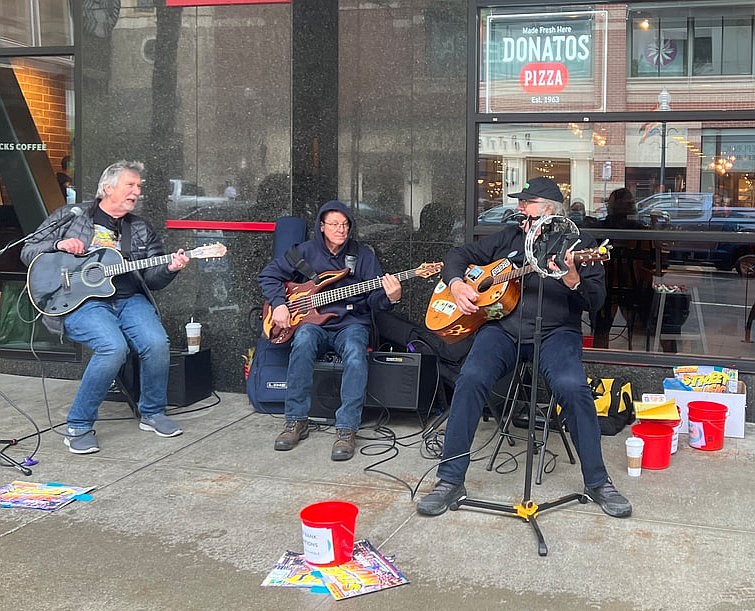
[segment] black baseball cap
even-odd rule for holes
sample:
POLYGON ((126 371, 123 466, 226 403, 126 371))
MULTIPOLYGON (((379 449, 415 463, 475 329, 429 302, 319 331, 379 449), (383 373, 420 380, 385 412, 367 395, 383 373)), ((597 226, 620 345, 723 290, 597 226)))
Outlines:
POLYGON ((546 177, 536 177, 528 180, 524 185, 522 191, 508 194, 509 197, 514 198, 527 200, 537 198, 541 198, 555 201, 563 203, 564 199, 563 195, 557 184, 552 180, 546 177))

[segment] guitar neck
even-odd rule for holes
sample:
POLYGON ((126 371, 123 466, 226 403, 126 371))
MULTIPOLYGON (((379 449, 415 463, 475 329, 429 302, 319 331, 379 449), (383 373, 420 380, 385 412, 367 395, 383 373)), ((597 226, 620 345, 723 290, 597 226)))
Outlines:
POLYGON ((530 264, 528 264, 521 268, 513 268, 501 274, 493 276, 492 281, 493 284, 501 284, 511 280, 519 278, 535 270, 530 264))
MULTIPOLYGON (((382 282, 381 277, 338 288, 333 289, 312 295, 312 306, 319 307, 345 299, 349 297, 372 291, 382 286, 382 282)), ((417 276, 417 269, 410 269, 394 274, 397 279, 401 282, 417 276)))
MULTIPOLYGON (((170 254, 132 261, 128 261, 124 259, 122 263, 103 267, 105 276, 117 276, 129 272, 148 268, 170 263, 172 255, 170 254)), ((185 256, 191 257, 190 253, 186 251, 185 256)))

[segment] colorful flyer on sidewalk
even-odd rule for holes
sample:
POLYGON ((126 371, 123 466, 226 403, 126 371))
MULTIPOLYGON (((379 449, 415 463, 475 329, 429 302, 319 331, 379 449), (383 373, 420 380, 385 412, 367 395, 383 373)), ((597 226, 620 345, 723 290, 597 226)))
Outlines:
POLYGON ((22 481, 14 481, 0 487, 0 507, 7 508, 26 508, 52 511, 58 509, 76 500, 88 501, 92 498, 89 494, 95 487, 74 487, 52 482, 45 484, 22 481))
POLYGON ((303 554, 289 551, 285 552, 265 579, 261 586, 271 586, 306 588, 318 593, 329 592, 337 601, 409 583, 408 579, 400 572, 398 568, 366 540, 359 540, 354 543, 353 559, 349 562, 336 566, 322 567, 307 564, 303 554))
POLYGON ((408 579, 384 556, 366 540, 355 541, 352 561, 333 567, 319 567, 325 585, 335 599, 340 600, 357 596, 409 583, 408 579))

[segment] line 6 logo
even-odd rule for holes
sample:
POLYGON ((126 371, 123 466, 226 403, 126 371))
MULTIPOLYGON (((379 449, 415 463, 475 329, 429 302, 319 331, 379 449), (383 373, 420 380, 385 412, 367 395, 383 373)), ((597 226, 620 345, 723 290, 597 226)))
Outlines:
POLYGON ((522 90, 528 93, 557 93, 563 91, 568 82, 568 70, 564 64, 557 62, 536 62, 527 64, 521 69, 519 79, 522 90))

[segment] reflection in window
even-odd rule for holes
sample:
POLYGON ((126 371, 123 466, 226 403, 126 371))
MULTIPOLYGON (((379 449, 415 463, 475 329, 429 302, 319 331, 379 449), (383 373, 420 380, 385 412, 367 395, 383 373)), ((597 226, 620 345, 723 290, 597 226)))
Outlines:
POLYGON ((630 19, 631 60, 630 75, 634 77, 651 76, 698 76, 752 74, 753 20, 751 16, 733 17, 718 16, 681 18, 676 16, 666 16, 662 11, 652 17, 630 10, 636 15, 630 19))
POLYGON ((0 18, 0 47, 31 46, 69 46, 73 44, 73 26, 69 0, 3 0, 0 18))
POLYGON ((632 39, 631 64, 632 76, 682 76, 687 74, 686 58, 687 48, 687 24, 685 19, 672 18, 656 19, 643 18, 632 19, 632 39))
POLYGON ((752 74, 753 23, 751 18, 743 18, 739 19, 727 18, 724 22, 724 31, 722 36, 723 44, 721 74, 752 74))

